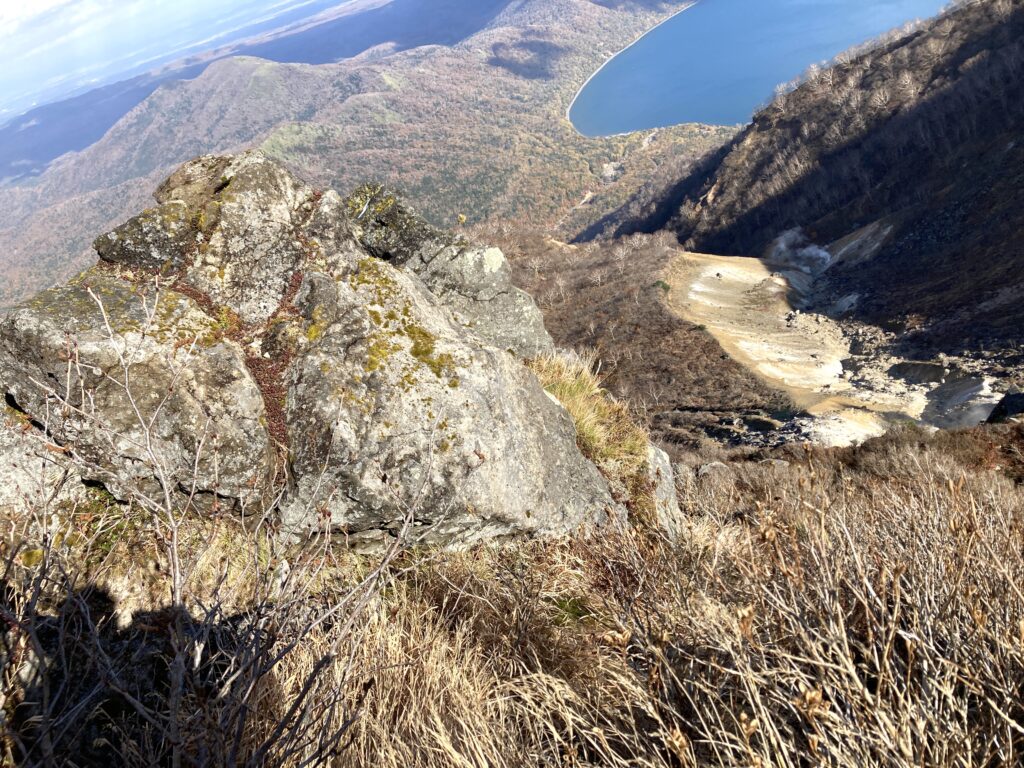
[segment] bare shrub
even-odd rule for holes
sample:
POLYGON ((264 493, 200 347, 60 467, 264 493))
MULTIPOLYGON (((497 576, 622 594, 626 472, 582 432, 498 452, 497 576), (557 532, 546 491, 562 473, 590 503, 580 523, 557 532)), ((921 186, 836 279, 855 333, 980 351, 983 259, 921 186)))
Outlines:
POLYGON ((689 765, 862 765, 911 766, 1006 765, 1019 763, 1024 749, 1024 624, 1024 507, 1020 490, 1001 477, 968 475, 944 454, 903 449, 875 455, 874 471, 850 474, 832 461, 814 461, 795 470, 745 469, 704 496, 703 510, 717 516, 719 525, 697 525, 693 542, 705 544, 693 569, 664 579, 679 586, 671 601, 663 597, 636 611, 635 634, 674 720, 689 765), (720 607, 703 613, 685 609, 698 604, 720 607))
POLYGON ((99 488, 83 488, 59 505, 51 503, 56 491, 21 509, 9 521, 0 609, 6 631, 0 639, 0 677, 6 714, 5 746, 10 759, 21 765, 59 765, 71 754, 86 762, 137 765, 319 765, 338 751, 361 699, 351 694, 350 667, 345 653, 365 627, 361 617, 379 591, 388 565, 406 543, 402 536, 358 577, 346 577, 325 593, 320 588, 333 556, 325 539, 306 541, 293 565, 275 555, 281 544, 270 528, 275 498, 259 509, 230 510, 198 503, 196 488, 200 467, 217 465, 205 433, 197 435, 191 483, 160 449, 154 431, 175 387, 191 365, 198 338, 182 340, 166 363, 171 374, 163 395, 147 401, 140 386, 143 344, 158 329, 159 285, 140 298, 146 319, 141 327, 121 334, 112 328, 102 301, 90 291, 106 324, 105 344, 116 364, 102 367, 82 357, 72 338, 63 390, 38 381, 47 409, 41 421, 27 420, 20 429, 42 456, 51 452, 99 488), (136 450, 132 480, 79 452, 76 438, 84 432, 114 453, 117 445, 136 450), (130 427, 117 429, 95 405, 99 386, 113 388, 129 416, 130 427), (124 599, 149 575, 154 589, 127 611, 108 590, 115 588, 124 599), (121 502, 105 491, 106 482, 116 483, 121 502), (91 385, 86 370, 99 375, 91 385), (110 564, 113 554, 125 561, 110 564))

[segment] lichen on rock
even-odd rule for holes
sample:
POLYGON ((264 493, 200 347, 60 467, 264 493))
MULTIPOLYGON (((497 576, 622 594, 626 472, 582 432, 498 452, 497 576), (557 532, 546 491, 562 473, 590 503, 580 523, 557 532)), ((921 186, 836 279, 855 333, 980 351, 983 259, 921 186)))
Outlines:
POLYGON ((207 345, 198 343, 213 332, 214 322, 190 299, 172 291, 145 293, 131 281, 94 268, 70 284, 46 291, 7 316, 0 325, 0 380, 6 398, 44 428, 50 440, 73 454, 84 466, 83 472, 126 498, 133 490, 146 493, 167 485, 230 498, 246 504, 257 502, 270 466, 270 451, 263 426, 263 402, 246 370, 243 352, 230 340, 207 345))
POLYGON ((597 528, 620 511, 598 469, 579 452, 573 422, 520 361, 552 346, 532 298, 514 288, 501 251, 474 246, 427 225, 394 194, 372 186, 345 200, 334 191, 317 192, 257 151, 236 157, 202 157, 175 171, 157 190, 157 205, 96 241, 101 264, 65 286, 45 292, 16 310, 0 325, 0 386, 34 425, 40 424, 85 476, 121 498, 171 487, 178 496, 204 495, 240 509, 272 514, 292 536, 326 532, 352 545, 377 546, 403 531, 412 539, 451 544, 518 535, 552 535, 597 528))
POLYGON ((553 351, 555 345, 543 325, 543 320, 532 298, 512 284, 511 271, 503 253, 499 249, 475 247, 464 239, 434 228, 421 218, 392 191, 380 185, 364 185, 348 199, 348 209, 356 218, 356 234, 361 244, 373 255, 415 273, 432 293, 440 299, 459 321, 489 343, 503 349, 510 349, 522 358, 531 358, 553 351))

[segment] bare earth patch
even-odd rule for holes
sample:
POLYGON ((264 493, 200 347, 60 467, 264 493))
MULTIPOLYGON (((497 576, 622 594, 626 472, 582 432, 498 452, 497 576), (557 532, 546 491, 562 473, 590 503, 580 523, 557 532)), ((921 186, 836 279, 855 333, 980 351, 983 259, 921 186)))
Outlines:
POLYGON ((893 423, 910 419, 938 427, 970 426, 984 419, 997 399, 986 381, 970 379, 944 384, 911 383, 889 373, 899 359, 873 349, 869 354, 853 354, 848 326, 825 315, 801 312, 793 308, 811 279, 802 271, 779 267, 756 258, 711 256, 686 252, 675 257, 668 266, 665 280, 675 288, 667 297, 668 308, 687 321, 707 329, 730 356, 770 386, 783 391, 813 418, 803 428, 812 441, 831 446, 849 445, 883 433, 893 423))

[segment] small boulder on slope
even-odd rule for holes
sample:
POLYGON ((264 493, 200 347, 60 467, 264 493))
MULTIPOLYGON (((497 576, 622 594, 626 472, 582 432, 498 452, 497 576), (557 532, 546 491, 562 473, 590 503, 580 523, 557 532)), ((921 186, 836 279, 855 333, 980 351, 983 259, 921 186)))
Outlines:
POLYGON ((997 404, 987 421, 992 424, 1019 423, 1024 422, 1024 392, 1012 392, 1005 395, 1001 401, 997 404))
POLYGON ((679 504, 675 481, 675 477, 670 457, 661 449, 652 444, 648 446, 648 472, 652 484, 655 518, 662 531, 673 541, 678 541, 683 529, 683 519, 679 504))

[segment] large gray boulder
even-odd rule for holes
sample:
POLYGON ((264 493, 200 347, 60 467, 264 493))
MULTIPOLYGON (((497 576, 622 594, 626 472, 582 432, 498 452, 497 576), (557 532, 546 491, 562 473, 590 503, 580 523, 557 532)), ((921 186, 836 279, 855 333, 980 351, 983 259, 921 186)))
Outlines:
POLYGON ((287 525, 302 528, 315 522, 347 536, 351 543, 379 542, 412 524, 417 539, 464 542, 522 533, 551 534, 601 525, 614 505, 602 477, 576 448, 574 426, 566 411, 545 394, 535 377, 512 354, 488 345, 453 319, 415 276, 368 256, 347 276, 307 275, 295 301, 303 317, 303 349, 293 368, 288 400, 288 420, 296 485, 284 512, 287 525))
POLYGON ((276 514, 290 535, 329 534, 357 546, 378 546, 403 532, 411 540, 450 544, 527 534, 540 536, 595 529, 620 512, 598 470, 579 453, 571 419, 519 359, 550 348, 539 312, 527 295, 512 287, 507 265, 498 250, 474 247, 428 227, 394 199, 389 210, 307 187, 259 152, 229 158, 203 157, 178 169, 157 191, 157 206, 96 241, 102 263, 64 287, 45 292, 11 314, 0 326, 0 386, 11 404, 91 476, 120 497, 166 491, 276 514))

